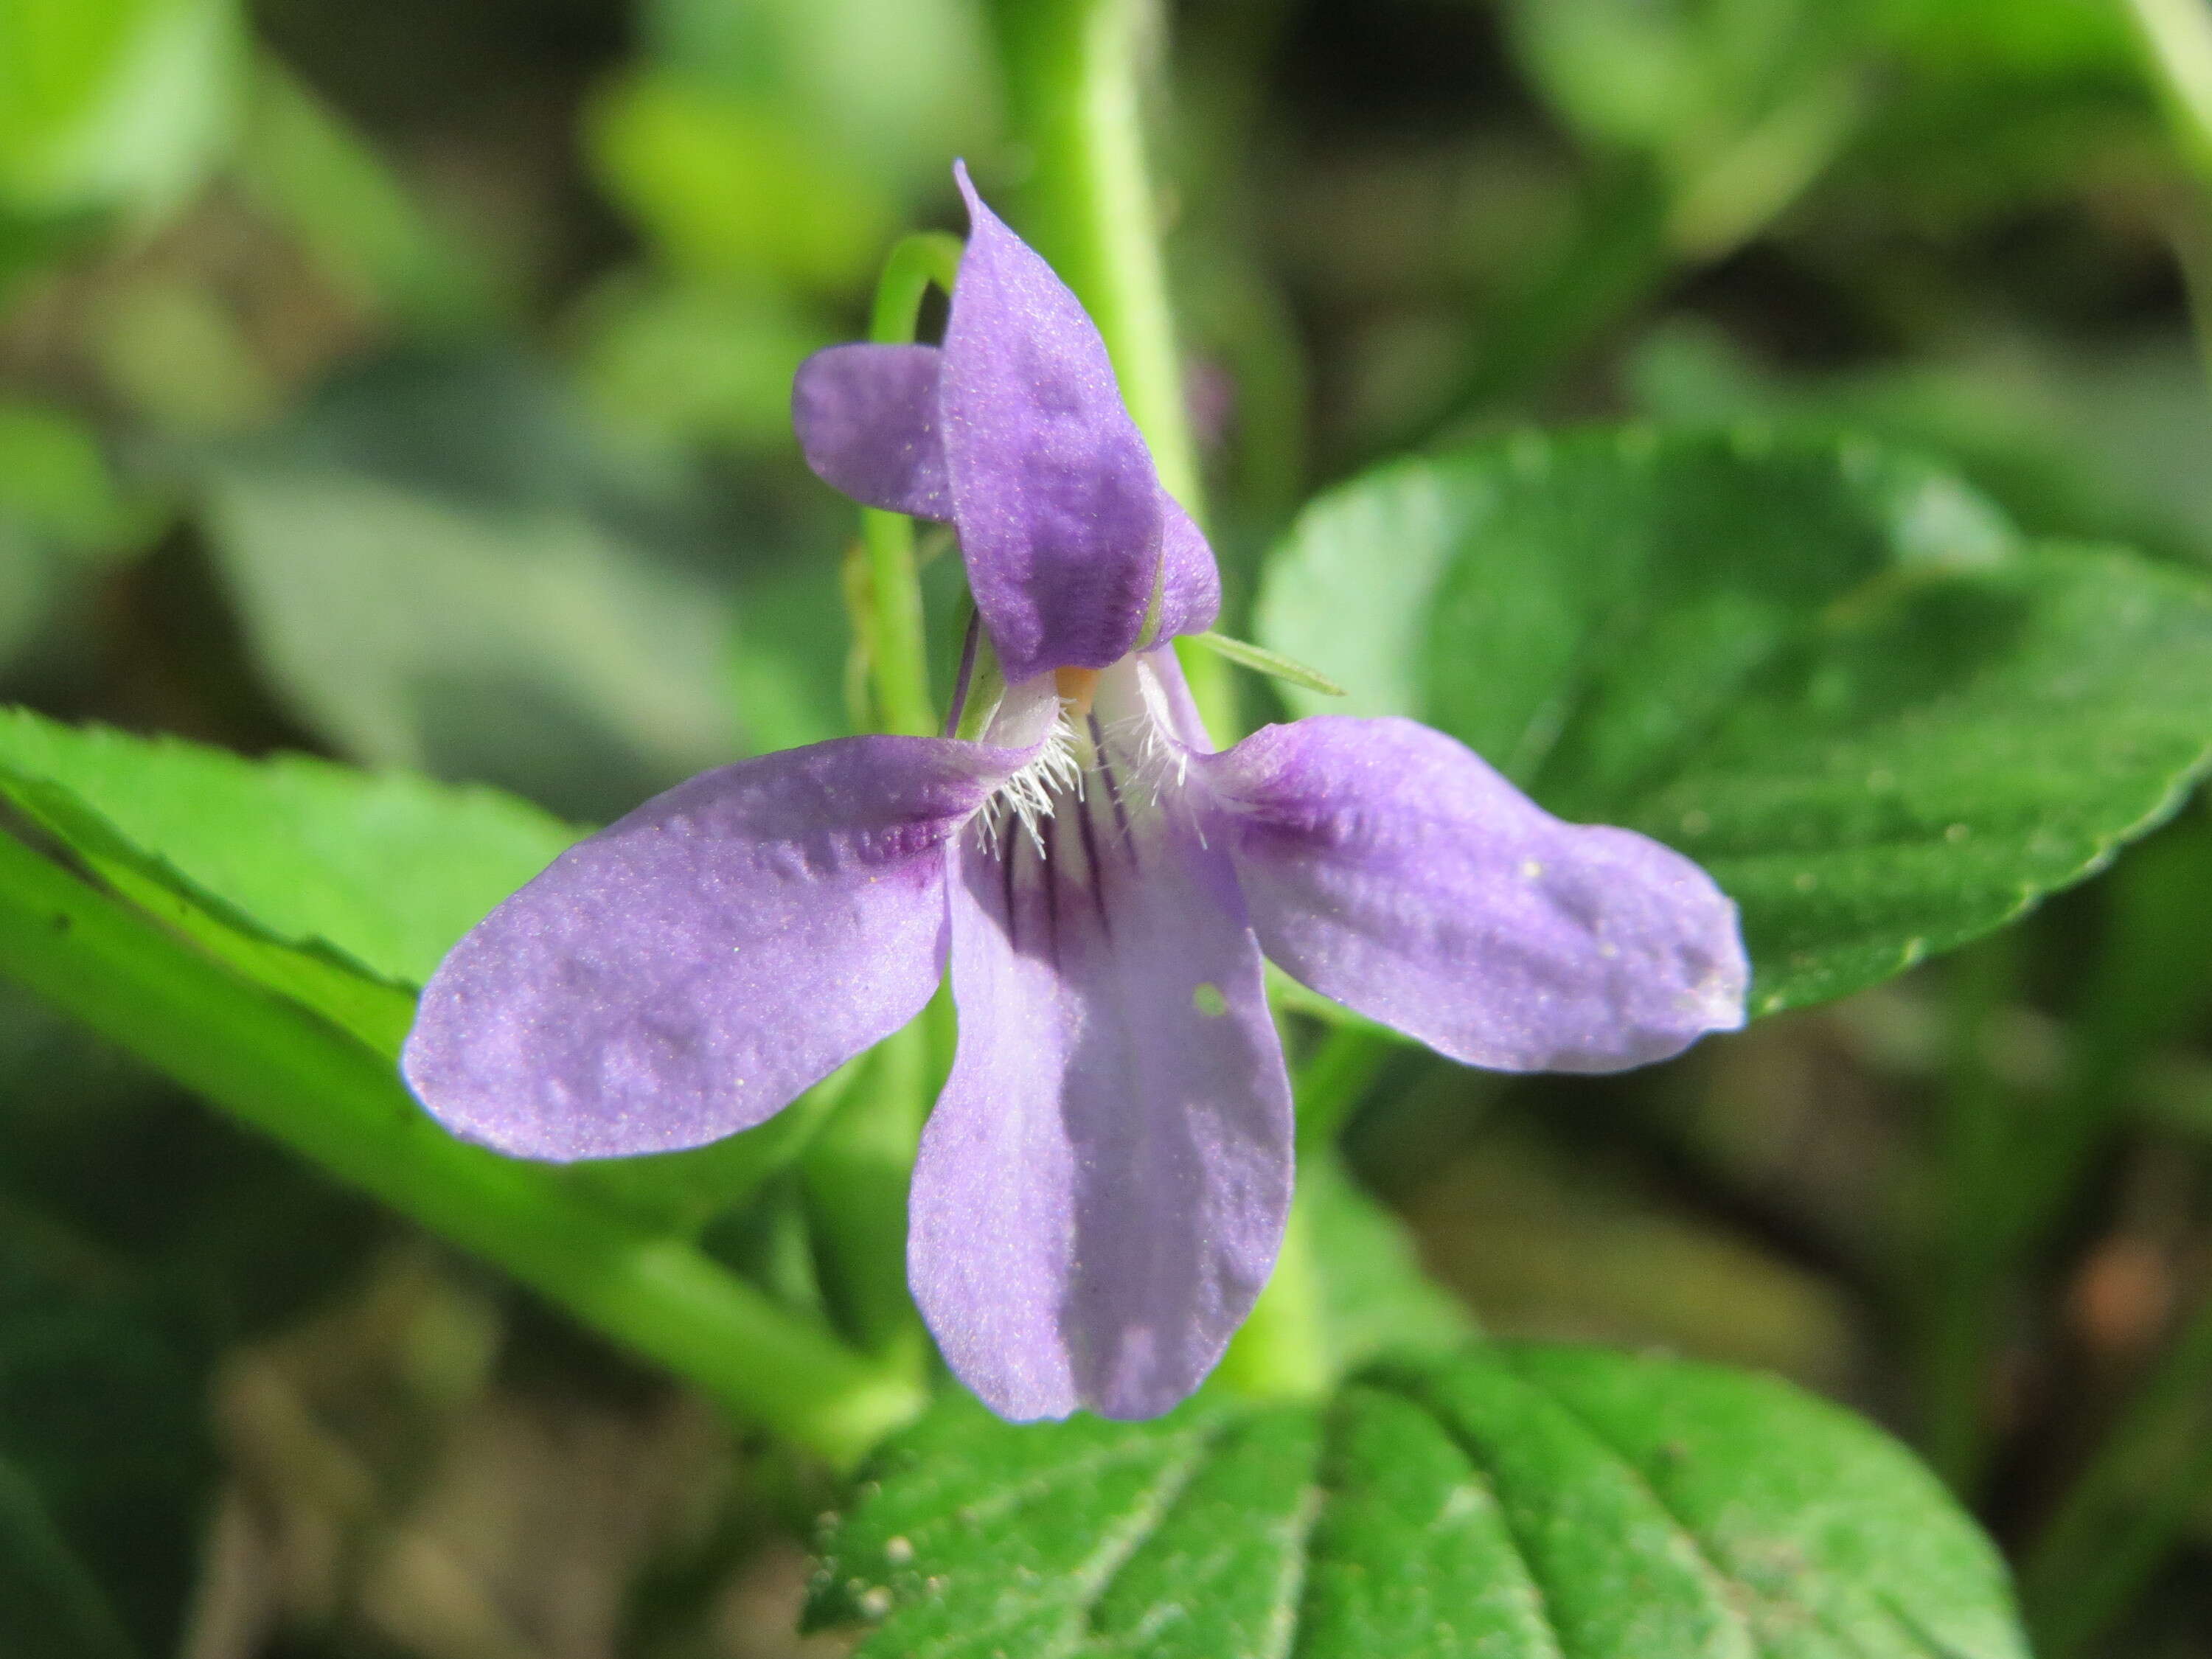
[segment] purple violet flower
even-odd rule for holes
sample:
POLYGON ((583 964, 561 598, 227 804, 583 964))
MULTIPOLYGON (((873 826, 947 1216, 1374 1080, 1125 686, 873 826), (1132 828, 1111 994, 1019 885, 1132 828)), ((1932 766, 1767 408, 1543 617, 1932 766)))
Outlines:
POLYGON ((1219 592, 1211 550, 1158 481, 1091 320, 1047 266, 980 202, 960 172, 973 222, 943 347, 849 345, 817 353, 799 372, 794 418, 810 465, 861 501, 951 522, 1006 687, 976 741, 872 735, 767 756, 696 776, 570 849, 460 941, 428 985, 401 1063, 415 1093, 456 1134, 519 1156, 562 1160, 689 1148, 753 1126, 920 1012, 949 969, 960 1022, 957 1060, 922 1138, 910 1196, 909 1276, 915 1299, 953 1370, 1004 1417, 1155 1416, 1182 1400, 1210 1370, 1271 1273, 1292 1188, 1291 1094, 1262 984, 1262 952, 1312 988, 1465 1063, 1508 1071, 1602 1072, 1657 1060, 1741 1019, 1747 971, 1731 903, 1693 862, 1633 832, 1555 820, 1460 744, 1407 720, 1319 717, 1271 726, 1218 753, 1199 722, 1167 641, 1211 623, 1219 592))

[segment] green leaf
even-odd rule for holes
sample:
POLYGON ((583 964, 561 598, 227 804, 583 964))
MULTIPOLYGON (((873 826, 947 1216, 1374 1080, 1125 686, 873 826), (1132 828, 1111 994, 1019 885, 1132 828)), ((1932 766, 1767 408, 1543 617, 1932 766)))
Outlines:
POLYGON ((577 831, 520 801, 485 789, 447 787, 406 774, 372 774, 297 755, 259 762, 173 738, 142 739, 100 727, 72 727, 16 709, 0 712, 0 790, 81 856, 122 895, 176 927, 247 976, 302 1003, 389 1054, 412 1016, 412 994, 459 936, 574 840, 577 831))
MULTIPOLYGON (((574 841, 579 831, 522 801, 487 789, 445 786, 405 773, 370 773, 295 754, 258 762, 172 738, 141 738, 100 727, 71 727, 22 710, 0 709, 0 792, 72 850, 119 894, 183 933, 229 967, 350 1032, 386 1059, 395 1055, 415 1012, 415 992, 463 933, 574 841)), ((739 1205, 797 1157, 853 1079, 846 1066, 762 1127, 693 1151, 589 1164, 557 1174, 653 1231, 695 1236, 711 1218, 739 1205)))
POLYGON ((72 581, 101 557, 147 538, 160 520, 149 504, 129 498, 109 466, 94 434, 83 422, 58 408, 0 398, 0 663, 37 640, 72 581))
POLYGON ((1573 128, 1600 150, 1628 151, 1647 157, 1669 185, 1668 239, 1682 253, 1709 258, 1736 245, 1773 217, 1819 175, 1850 134, 1862 109, 1859 54, 1865 49, 1850 7, 1812 0, 1676 0, 1656 6, 1646 0, 1512 0, 1505 8, 1517 50, 1534 82, 1573 128))
MULTIPOLYGON (((654 70, 704 92, 749 100, 805 139, 815 155, 833 155, 884 185, 947 194, 949 157, 990 148, 996 136, 996 71, 979 7, 970 0, 915 0, 889 9, 869 0, 761 0, 739 7, 721 0, 651 0, 639 8, 646 54, 654 70)), ((711 178, 699 182, 708 201, 731 197, 732 180, 711 178)))
POLYGON ((219 157, 235 125, 244 61, 244 32, 235 0, 12 0, 0 10, 0 206, 36 218, 106 208, 152 215, 180 204, 219 157))
POLYGON ((324 271, 360 301, 428 329, 482 325, 498 314, 490 278, 465 246, 443 234, 364 137, 337 112, 272 57, 256 64, 236 167, 240 185, 306 244, 324 271))
POLYGON ((1641 416, 1668 424, 1707 427, 1750 421, 1811 437, 1868 437, 1905 449, 1936 453, 2033 536, 2122 543, 2156 556, 2212 561, 2212 480, 2200 461, 2212 439, 2212 405, 2201 358, 2185 337, 2069 355, 2020 337, 1979 350, 1948 351, 1940 362, 1913 361, 1821 374, 1786 374, 1759 360, 1714 326, 1672 320, 1648 334, 1624 368, 1624 386, 1641 416))
MULTIPOLYGON (((811 351, 834 342, 836 334, 788 294, 668 282, 627 271, 599 286, 584 309, 581 372, 599 403, 617 416, 648 430, 761 451, 787 449, 791 441, 791 385, 798 366, 811 351)), ((816 571, 815 586, 828 586, 816 571)))
MULTIPOLYGON (((684 1242, 618 1213, 561 1170, 501 1156, 449 1137, 411 1103, 390 1061, 324 1023, 305 1018, 10 837, 0 834, 0 969, 191 1091, 550 1297, 576 1318, 668 1368, 748 1419, 841 1465, 878 1443, 891 1425, 911 1421, 922 1400, 917 1378, 867 1361, 684 1242)), ((21 1417, 0 1401, 0 1437, 21 1417)), ((0 1370, 16 1355, 0 1344, 0 1370)))
POLYGON ((1622 1659, 1870 1654, 1939 1659, 2016 1659, 2024 1653, 2002 1561, 1927 1470, 1859 1419, 1771 1379, 1652 1358, 1547 1345, 1496 1345, 1368 1374, 1322 1407, 1246 1407, 1206 1397, 1153 1424, 1005 1425, 964 1397, 948 1400, 882 1454, 854 1512, 831 1531, 809 1615, 814 1623, 876 1621, 860 1653, 870 1659, 1241 1659, 1254 1656, 1622 1659))
POLYGON ((594 103, 586 128, 589 148, 606 188, 658 241, 671 264, 694 280, 738 283, 778 279, 830 289, 857 285, 896 228, 894 204, 879 182, 767 100, 702 87, 687 77, 644 70, 605 88, 594 103))
POLYGON ((1922 70, 1987 80, 2006 75, 2045 80, 2076 76, 2123 82, 2138 72, 2137 50, 2125 7, 2087 0, 1875 0, 1869 15, 1870 33, 1886 46, 1907 54, 1922 70))
POLYGON ((1273 559, 1259 608, 1262 637, 1344 682, 1352 713, 1413 714, 1462 738, 1563 817, 1625 824, 1671 843, 1703 863, 1741 906, 1759 1013, 1841 995, 1999 927, 2051 891, 2081 879, 2170 811, 2212 759, 2212 592, 2200 579, 2113 550, 2025 544, 1990 504, 1942 471, 1863 443, 1627 429, 1551 440, 1532 435, 1379 470, 1316 501, 1273 559))

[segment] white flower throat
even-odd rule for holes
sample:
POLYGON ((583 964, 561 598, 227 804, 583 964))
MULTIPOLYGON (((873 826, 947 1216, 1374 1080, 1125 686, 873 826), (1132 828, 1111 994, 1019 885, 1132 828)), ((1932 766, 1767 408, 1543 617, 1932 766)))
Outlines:
POLYGON ((1053 859, 1056 817, 1075 815, 1090 862, 1101 839, 1127 842, 1132 812, 1152 811, 1170 783, 1180 782, 1186 757, 1161 727, 1139 685, 1140 669, 1133 659, 1125 659, 1103 671, 1063 669, 1055 673, 1052 691, 1055 705, 1036 755, 997 788, 978 821, 987 850, 1001 859, 1013 856, 1012 837, 1025 839, 1042 862, 1053 859))

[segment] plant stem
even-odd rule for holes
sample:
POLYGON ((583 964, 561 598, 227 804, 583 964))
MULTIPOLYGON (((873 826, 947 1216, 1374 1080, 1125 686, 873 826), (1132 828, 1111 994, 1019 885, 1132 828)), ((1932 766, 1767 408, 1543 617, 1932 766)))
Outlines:
MULTIPOLYGON (((1206 517, 1161 246, 1158 209, 1148 168, 1144 138, 1146 58, 1159 13, 1151 0, 996 0, 994 7, 1015 127, 1035 161, 1023 222, 1028 239, 1081 300, 1100 329, 1132 416, 1148 441, 1163 485, 1202 524, 1206 517)), ((1225 665, 1201 653, 1183 653, 1183 665, 1199 708, 1218 737, 1237 735, 1234 689, 1225 665)))
MULTIPOLYGON (((915 558, 914 522, 904 514, 866 507, 861 514, 873 604, 868 641, 879 724, 887 732, 905 735, 933 736, 939 729, 929 692, 925 619, 915 558)), ((922 233, 905 237, 893 247, 880 276, 872 313, 871 339, 877 343, 907 343, 914 338, 922 301, 933 282, 951 294, 962 252, 959 240, 944 233, 922 233)))
POLYGON ((925 1396, 911 1377, 873 1366, 677 1237, 644 1231, 580 1194, 551 1170, 466 1146, 438 1129, 406 1092, 392 1065, 343 1032, 238 979, 188 945, 5 835, 0 835, 0 970, 242 1121, 503 1269, 601 1332, 676 1373, 728 1407, 844 1466, 920 1411, 925 1396))
POLYGON ((931 1019, 927 1013, 879 1043, 867 1058, 860 1085, 825 1127, 804 1162, 808 1207, 815 1220, 816 1250, 833 1306, 865 1350, 919 1373, 927 1350, 905 1277, 908 1198, 918 1141, 933 1090, 931 1019))
MULTIPOLYGON (((818 1265, 834 1308, 868 1352, 920 1383, 927 1347, 905 1282, 907 1192, 933 1083, 931 1020, 927 1015, 880 1042, 865 1059, 860 1086, 837 1109, 804 1159, 804 1177, 818 1265)), ((869 656, 878 730, 910 736, 937 736, 941 729, 929 693, 925 618, 916 562, 915 522, 902 513, 862 508, 867 576, 866 602, 854 606, 869 656)), ((871 319, 871 340, 880 345, 911 343, 929 286, 952 293, 963 247, 958 238, 933 231, 906 236, 891 249, 878 282, 871 319)))
POLYGON ((1399 1040, 1369 1026, 1346 1024, 1332 1028, 1300 1067, 1297 1085, 1298 1145, 1303 1148, 1333 1144, 1358 1101, 1376 1079, 1399 1040))
MULTIPOLYGON (((1315 1398, 1324 1393, 1337 1379, 1322 1314, 1310 1208, 1303 1183, 1293 1200, 1281 1253, 1267 1287, 1225 1355, 1219 1372, 1224 1383, 1257 1398, 1315 1398)), ((1297 1071, 1293 1085, 1298 1109, 1297 1142, 1301 1160, 1334 1154, 1329 1144, 1389 1054, 1390 1039, 1363 1027, 1342 1027, 1331 1030, 1297 1071)))
POLYGON ((1310 1206, 1302 1188, 1294 1196, 1275 1268, 1250 1315, 1232 1340, 1216 1373, 1220 1382, 1241 1395, 1260 1400, 1311 1400, 1322 1398, 1336 1379, 1323 1322, 1310 1206))
POLYGON ((1951 1020, 1949 1075, 1941 1109, 1937 1214, 1920 1322, 1920 1371, 1923 1447, 1932 1466, 1958 1492, 1968 1492, 1978 1478, 1987 1450, 1987 1400, 1995 1320, 1993 1307, 2020 1240, 2002 1215, 2015 1152, 2012 1095, 1989 1065, 1994 1025, 2019 986, 2020 949, 2014 934, 2004 933, 1978 943, 1954 957, 1948 990, 1951 1020))

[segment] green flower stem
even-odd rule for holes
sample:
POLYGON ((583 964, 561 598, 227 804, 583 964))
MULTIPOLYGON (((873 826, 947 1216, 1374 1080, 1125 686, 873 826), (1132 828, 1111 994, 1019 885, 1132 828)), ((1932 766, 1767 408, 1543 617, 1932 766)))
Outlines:
MULTIPOLYGON (((1160 238, 1159 213, 1144 143, 1146 46, 1159 18, 1151 0, 995 0, 994 7, 1015 128, 1034 161, 1021 229, 1078 295, 1099 326, 1132 415, 1151 447, 1164 486, 1202 524, 1203 493, 1189 422, 1160 238)), ((1237 735, 1233 687, 1224 665, 1203 653, 1180 653, 1199 708, 1218 738, 1237 735)))
MULTIPOLYGON (((1311 1218, 1303 1185, 1293 1201, 1281 1254, 1268 1284, 1224 1358, 1219 1372, 1224 1383, 1242 1393, 1258 1398, 1319 1398, 1338 1378, 1323 1317, 1311 1218)), ((1331 1155, 1329 1147, 1352 1109, 1388 1058, 1392 1040, 1364 1025, 1332 1029, 1298 1069, 1292 1082, 1298 1110, 1297 1142, 1301 1158, 1331 1155)))
POLYGON ((1301 1148, 1331 1144, 1400 1041, 1380 1029, 1362 1024, 1339 1025, 1329 1031, 1300 1067, 1297 1083, 1298 1143, 1301 1148))
POLYGON ((1243 1396, 1262 1400, 1319 1400, 1336 1381, 1336 1367, 1323 1317, 1310 1207, 1302 1188, 1294 1197, 1274 1270, 1251 1313, 1230 1345, 1216 1373, 1219 1382, 1243 1396))
POLYGON ((1986 1403, 1996 1338, 1993 1310, 2017 1256, 2018 1236, 2003 1225, 2002 1209, 2019 1173, 2019 1146, 2013 1131, 2020 1104, 1990 1064, 1994 1024, 2018 994, 2022 953, 2017 933, 2004 933, 1981 941, 1954 957, 1949 987, 1950 1047, 1948 1084, 1941 1109, 1937 1161, 1940 1212, 1935 1218, 1926 1270, 1920 1275, 1919 1364, 1923 1448, 1932 1466, 1958 1492, 1971 1493, 1980 1478, 1989 1449, 1986 1403))
POLYGON ((842 1467, 921 1410, 925 1395, 912 1376, 872 1364, 719 1266, 684 1240, 641 1230, 571 1190, 553 1171, 468 1146, 440 1131, 410 1097, 387 1060, 297 1008, 246 984, 173 936, 4 835, 0 835, 0 970, 242 1121, 503 1269, 607 1335, 679 1376, 727 1407, 842 1467))
MULTIPOLYGON (((905 1266, 907 1198, 921 1129, 933 1089, 933 1024, 927 1015, 882 1042, 866 1058, 859 1086, 836 1111, 805 1156, 803 1176, 819 1270, 834 1309, 867 1352, 921 1386, 928 1348, 907 1288, 905 1266)), ((868 653, 877 729, 902 735, 936 736, 940 726, 930 696, 925 620, 912 519, 901 514, 866 507, 862 511, 867 592, 855 604, 856 626, 868 653)), ((956 281, 963 244, 948 233, 908 234, 892 247, 878 284, 869 336, 877 343, 898 344, 914 340, 926 295, 933 283, 950 295, 956 281)))
MULTIPOLYGON (((869 642, 878 722, 884 731, 905 735, 935 736, 939 727, 930 694, 925 620, 915 556, 914 522, 903 514, 862 508, 863 530, 873 604, 869 642)), ((905 343, 914 339, 921 303, 932 283, 951 294, 963 248, 959 239, 941 232, 908 235, 892 247, 878 283, 872 314, 871 339, 878 343, 905 343)))
POLYGON ((908 1197, 920 1134, 934 1089, 933 1021, 927 1012, 878 1044, 867 1058, 859 1085, 826 1126, 805 1159, 804 1177, 823 1279, 836 1311, 866 1350, 907 1370, 919 1380, 927 1351, 905 1278, 908 1197))

